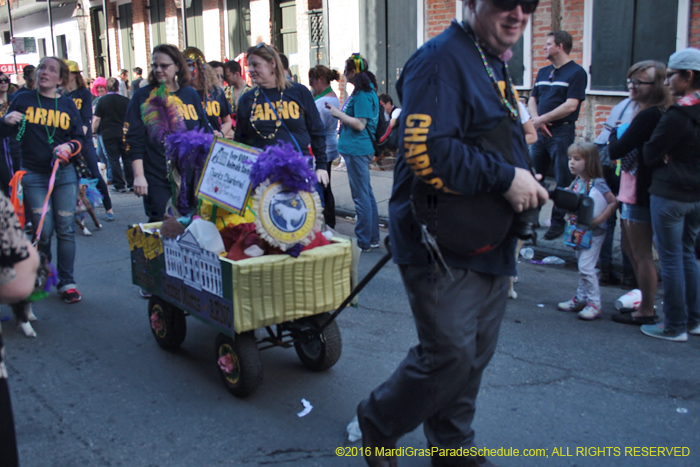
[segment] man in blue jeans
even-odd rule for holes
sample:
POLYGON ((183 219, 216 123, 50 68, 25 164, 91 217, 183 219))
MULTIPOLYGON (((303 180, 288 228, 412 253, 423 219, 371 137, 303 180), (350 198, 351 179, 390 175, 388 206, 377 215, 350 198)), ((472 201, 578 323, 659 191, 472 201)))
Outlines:
MULTIPOLYGON (((568 167, 567 149, 575 141, 575 125, 578 118, 581 103, 585 98, 585 92, 587 85, 587 76, 583 68, 574 62, 569 56, 573 43, 571 35, 565 31, 558 31, 549 34, 544 47, 546 57, 553 64, 539 70, 534 87, 528 103, 528 107, 534 125, 538 132, 538 140, 530 148, 530 155, 536 172, 543 175, 547 174, 549 168, 553 163, 557 187, 568 187, 573 180, 568 167)), ((551 240, 563 235, 565 224, 564 219, 565 211, 554 207, 552 211, 551 226, 543 238, 551 240)))

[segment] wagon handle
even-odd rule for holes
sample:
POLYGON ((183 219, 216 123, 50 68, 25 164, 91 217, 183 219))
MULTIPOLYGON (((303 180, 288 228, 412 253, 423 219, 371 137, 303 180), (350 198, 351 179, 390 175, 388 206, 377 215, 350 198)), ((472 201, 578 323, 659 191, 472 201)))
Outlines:
POLYGON ((384 239, 384 244, 387 252, 379 261, 363 278, 352 291, 350 294, 334 312, 331 316, 320 328, 317 332, 320 333, 334 320, 352 301, 383 267, 391 259, 392 255, 389 235, 384 239))

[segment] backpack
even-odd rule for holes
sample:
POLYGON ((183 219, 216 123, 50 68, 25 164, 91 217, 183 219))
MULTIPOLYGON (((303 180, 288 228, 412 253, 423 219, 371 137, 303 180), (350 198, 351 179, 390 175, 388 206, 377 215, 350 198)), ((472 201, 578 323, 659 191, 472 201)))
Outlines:
POLYGON ((374 134, 371 133, 366 125, 366 128, 369 135, 375 151, 375 155, 377 156, 381 155, 384 150, 387 149, 387 143, 390 138, 384 138, 387 131, 390 131, 389 122, 385 120, 381 111, 380 111, 376 128, 374 134))

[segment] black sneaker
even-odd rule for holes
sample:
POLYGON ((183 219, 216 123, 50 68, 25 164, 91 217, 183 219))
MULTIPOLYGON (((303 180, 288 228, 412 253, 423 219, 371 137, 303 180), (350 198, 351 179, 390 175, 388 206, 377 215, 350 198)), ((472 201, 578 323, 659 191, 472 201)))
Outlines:
POLYGON ((564 231, 564 225, 552 224, 544 236, 544 239, 549 240, 553 240, 563 235, 564 231))
POLYGON ((80 293, 74 288, 65 291, 60 294, 63 299, 65 303, 70 304, 76 303, 81 301, 82 297, 80 293))

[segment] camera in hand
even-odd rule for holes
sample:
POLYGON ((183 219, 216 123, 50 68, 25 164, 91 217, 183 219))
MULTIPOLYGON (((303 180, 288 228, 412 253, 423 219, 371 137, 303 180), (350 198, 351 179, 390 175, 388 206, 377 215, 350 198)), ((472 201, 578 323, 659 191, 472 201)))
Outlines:
POLYGON ((594 201, 590 196, 581 194, 574 193, 562 188, 556 188, 554 192, 550 192, 550 197, 557 207, 573 214, 577 216, 577 226, 583 229, 590 229, 592 222, 594 210, 594 201))

